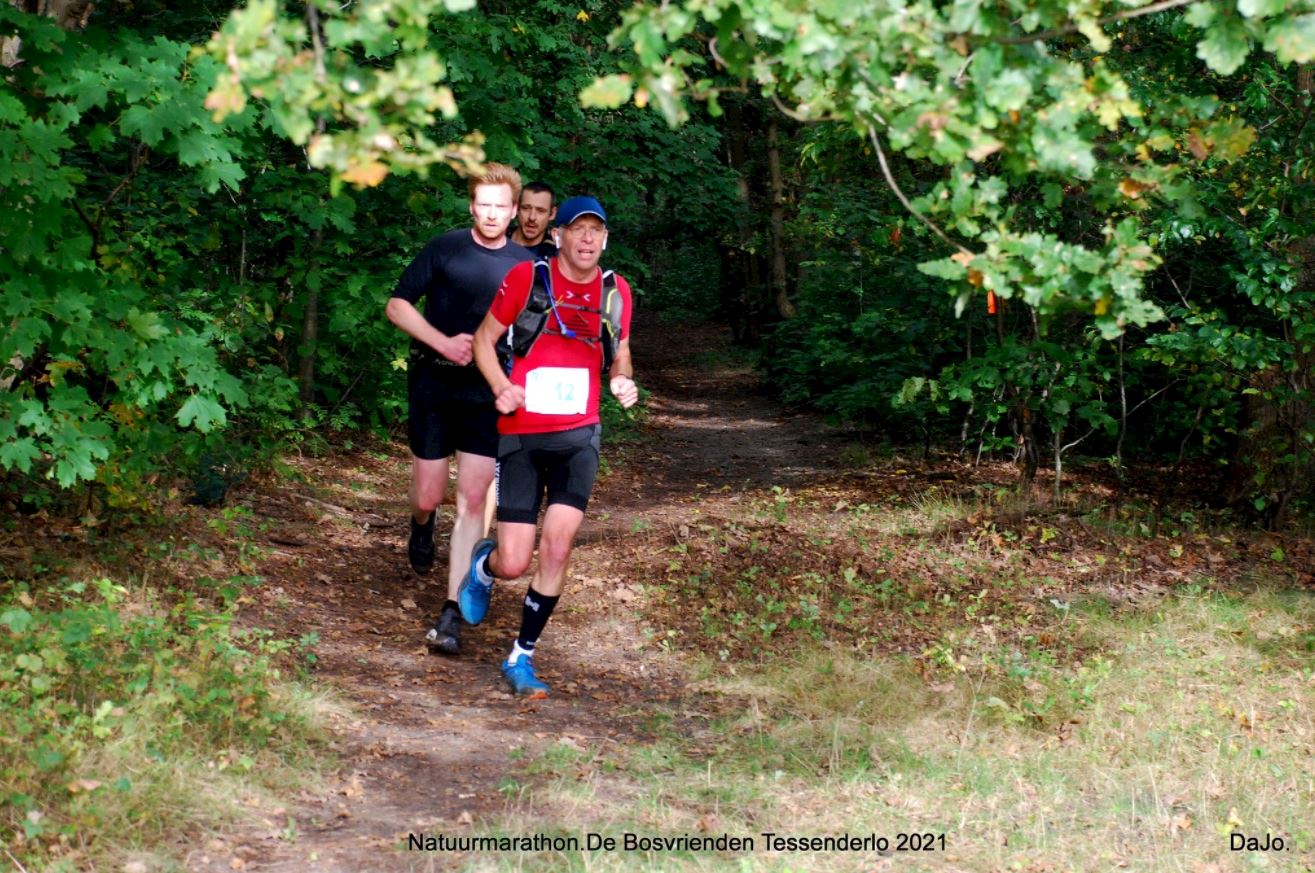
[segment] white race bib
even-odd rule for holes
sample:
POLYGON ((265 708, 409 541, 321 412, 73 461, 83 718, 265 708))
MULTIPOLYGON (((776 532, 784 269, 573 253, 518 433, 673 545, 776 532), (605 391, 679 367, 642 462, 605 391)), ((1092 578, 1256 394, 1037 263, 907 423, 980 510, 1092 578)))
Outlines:
POLYGON ((527 412, 550 415, 576 415, 585 414, 590 384, 589 375, 587 368, 540 367, 528 372, 526 380, 526 407, 527 412))

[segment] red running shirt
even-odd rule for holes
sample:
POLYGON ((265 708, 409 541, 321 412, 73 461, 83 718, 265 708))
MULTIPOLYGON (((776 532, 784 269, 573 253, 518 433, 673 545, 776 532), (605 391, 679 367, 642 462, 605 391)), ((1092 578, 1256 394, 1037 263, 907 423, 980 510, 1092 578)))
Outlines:
MULTIPOLYGON (((550 310, 547 325, 527 356, 514 358, 510 382, 526 389, 527 402, 513 414, 499 417, 499 433, 524 434, 563 431, 600 422, 598 411, 602 381, 600 374, 602 351, 600 344, 563 336, 556 317, 550 310)), ((580 337, 598 338, 602 287, 601 269, 589 282, 576 283, 561 275, 556 258, 549 259, 553 297, 563 324, 580 337)), ((494 298, 489 314, 505 326, 512 324, 525 305, 533 284, 533 262, 522 262, 509 270, 494 298)), ((619 274, 615 281, 622 300, 622 339, 629 337, 632 306, 631 287, 619 274)))

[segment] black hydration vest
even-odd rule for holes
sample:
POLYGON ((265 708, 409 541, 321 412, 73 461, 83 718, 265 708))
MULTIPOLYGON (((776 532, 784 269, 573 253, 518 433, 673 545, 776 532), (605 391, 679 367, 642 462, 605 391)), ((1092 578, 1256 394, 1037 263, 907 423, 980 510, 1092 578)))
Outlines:
POLYGON ((598 344, 602 349, 601 368, 604 373, 608 372, 619 348, 621 337, 622 300, 613 270, 603 271, 601 277, 601 305, 599 309, 571 304, 553 302, 551 286, 551 266, 547 260, 538 260, 533 263, 533 283, 525 304, 509 328, 498 348, 505 370, 510 371, 513 357, 527 356, 537 340, 546 331, 564 336, 559 317, 553 311, 554 307, 599 314, 599 336, 583 336, 577 333, 571 334, 574 338, 591 345, 598 344))

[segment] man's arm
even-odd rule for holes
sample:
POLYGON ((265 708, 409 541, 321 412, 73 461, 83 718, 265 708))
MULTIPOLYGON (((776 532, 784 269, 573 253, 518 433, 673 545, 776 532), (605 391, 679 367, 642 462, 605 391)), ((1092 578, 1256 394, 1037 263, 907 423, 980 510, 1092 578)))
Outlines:
POLYGON ((525 398, 524 388, 514 385, 503 370, 496 353, 496 343, 508 329, 490 312, 485 317, 473 338, 473 349, 474 359, 479 370, 489 385, 495 397, 495 405, 500 413, 510 414, 523 405, 525 398))
POLYGON ((638 401, 638 388, 633 379, 633 368, 629 344, 629 337, 621 340, 609 371, 609 388, 624 408, 630 408, 638 401))
POLYGON ((461 334, 450 337, 435 329, 413 303, 404 298, 391 296, 386 307, 386 314, 389 320, 406 334, 432 348, 445 358, 453 362, 464 366, 472 360, 471 334, 461 334))

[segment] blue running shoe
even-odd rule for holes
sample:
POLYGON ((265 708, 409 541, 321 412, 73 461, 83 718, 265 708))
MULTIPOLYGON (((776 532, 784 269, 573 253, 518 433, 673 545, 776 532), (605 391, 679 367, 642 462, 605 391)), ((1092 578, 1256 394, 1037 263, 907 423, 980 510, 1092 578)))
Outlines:
POLYGON ((503 676, 511 686, 516 695, 528 699, 547 699, 549 695, 549 687, 537 678, 533 666, 531 656, 522 656, 514 665, 507 661, 503 662, 501 668, 503 676))
POLYGON ((477 542, 472 551, 471 565, 458 590, 458 604, 463 618, 469 625, 479 625, 487 614, 492 586, 481 581, 478 577, 476 568, 495 547, 495 540, 485 538, 477 542))

